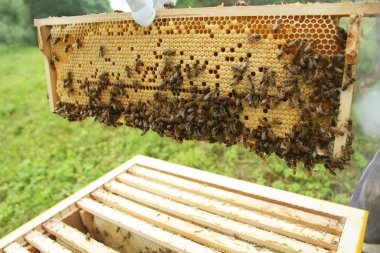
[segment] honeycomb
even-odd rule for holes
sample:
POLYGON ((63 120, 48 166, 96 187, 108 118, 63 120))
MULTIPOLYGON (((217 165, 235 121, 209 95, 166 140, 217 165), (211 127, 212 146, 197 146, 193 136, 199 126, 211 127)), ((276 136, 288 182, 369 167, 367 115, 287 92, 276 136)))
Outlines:
MULTIPOLYGON (((322 69, 335 69, 331 91, 336 96, 332 100, 314 99, 324 92, 323 83, 314 80, 320 68, 315 67, 314 71, 304 70, 302 64, 312 64, 323 59, 333 62, 344 50, 338 16, 315 15, 311 16, 297 15, 277 16, 229 16, 199 17, 195 16, 162 18, 158 17, 149 28, 141 27, 132 20, 52 25, 50 42, 52 56, 51 63, 57 74, 57 93, 60 101, 57 112, 70 120, 81 120, 89 116, 109 125, 119 126, 122 121, 128 126, 141 128, 144 133, 149 129, 157 132, 162 136, 169 136, 179 141, 191 139, 225 143, 229 146, 241 142, 260 156, 265 157, 273 153, 285 159, 290 167, 294 168, 298 162, 303 162, 310 172, 315 163, 323 163, 333 173, 333 167, 343 167, 342 162, 332 158, 331 146, 334 141, 334 133, 328 131, 336 125, 338 103, 343 70, 335 64, 330 64, 322 69), (195 117, 199 123, 195 126, 186 126, 177 134, 178 123, 172 124, 166 119, 154 125, 150 117, 142 115, 152 111, 169 111, 166 117, 173 120, 174 114, 184 116, 192 113, 189 108, 181 112, 181 101, 188 104, 193 100, 197 104, 192 111, 206 111, 214 117, 212 122, 195 117), (323 139, 310 132, 300 137, 305 122, 304 109, 306 105, 310 113, 308 127, 318 126, 321 132, 330 132, 328 138, 323 139), (307 57, 308 63, 299 63, 303 56, 295 62, 297 51, 310 51, 307 57), (104 84, 94 100, 90 102, 89 95, 100 83, 104 84), (280 98, 280 92, 289 91, 293 93, 295 85, 298 93, 280 98), (176 71, 179 75, 178 82, 168 85, 176 71), (203 125, 211 125, 209 129, 200 129, 203 125), (88 110, 88 105, 101 111, 88 110), (222 137, 209 137, 215 133, 222 137), (222 105, 216 108, 209 104, 222 105), (227 111, 227 116, 219 116, 227 111), (165 75, 166 66, 169 73, 165 75), (288 146, 293 143, 294 149, 288 146), (294 67, 298 68, 295 75, 294 67)), ((349 160, 349 153, 345 160, 349 160)))

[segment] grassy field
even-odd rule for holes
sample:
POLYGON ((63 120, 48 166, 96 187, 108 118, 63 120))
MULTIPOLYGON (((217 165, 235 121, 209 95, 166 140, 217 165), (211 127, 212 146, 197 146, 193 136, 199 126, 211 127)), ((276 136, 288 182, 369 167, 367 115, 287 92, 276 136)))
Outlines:
POLYGON ((137 154, 142 154, 205 170, 315 197, 342 203, 347 203, 356 185, 358 176, 367 162, 375 152, 379 142, 368 137, 361 136, 360 129, 356 129, 357 138, 354 143, 355 154, 351 168, 340 173, 334 178, 319 167, 313 177, 309 177, 301 170, 295 177, 282 161, 271 156, 265 163, 239 145, 229 148, 217 144, 213 145, 188 141, 180 145, 170 139, 162 138, 151 132, 144 136, 140 136, 140 131, 124 127, 116 128, 106 127, 88 120, 80 123, 71 123, 49 112, 46 96, 46 83, 42 58, 37 48, 29 47, 4 47, 0 48, 0 155, 0 237, 84 186, 126 160, 137 154))

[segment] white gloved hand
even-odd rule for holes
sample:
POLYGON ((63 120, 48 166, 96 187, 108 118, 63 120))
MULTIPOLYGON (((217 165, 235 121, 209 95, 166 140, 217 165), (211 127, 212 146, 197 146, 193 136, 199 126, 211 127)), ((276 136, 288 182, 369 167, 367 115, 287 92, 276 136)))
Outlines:
POLYGON ((164 4, 170 4, 170 3, 174 5, 176 4, 176 0, 127 0, 127 2, 131 9, 133 19, 140 25, 146 27, 150 26, 154 20, 156 16, 156 11, 154 10, 162 9, 164 8, 164 4))

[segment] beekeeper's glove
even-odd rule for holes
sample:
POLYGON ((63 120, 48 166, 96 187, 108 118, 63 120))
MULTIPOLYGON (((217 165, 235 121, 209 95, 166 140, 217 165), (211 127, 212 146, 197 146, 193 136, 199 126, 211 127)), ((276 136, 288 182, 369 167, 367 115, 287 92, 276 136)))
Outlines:
POLYGON ((176 4, 176 0, 127 0, 127 2, 131 9, 133 19, 140 25, 146 27, 150 26, 154 20, 156 15, 156 10, 162 9, 164 8, 164 4, 171 4, 175 5, 176 4))

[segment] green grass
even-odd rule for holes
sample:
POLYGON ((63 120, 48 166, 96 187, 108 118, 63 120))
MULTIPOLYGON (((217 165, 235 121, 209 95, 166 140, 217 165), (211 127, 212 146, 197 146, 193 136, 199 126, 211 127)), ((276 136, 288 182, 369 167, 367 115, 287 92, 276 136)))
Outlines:
POLYGON ((150 132, 144 136, 140 136, 140 131, 126 127, 114 128, 103 126, 90 120, 78 123, 71 123, 60 117, 50 113, 46 96, 46 85, 42 57, 37 48, 0 47, 0 164, 0 237, 11 231, 15 228, 86 185, 123 162, 137 154, 142 154, 209 171, 307 195, 346 204, 354 189, 361 170, 376 150, 378 141, 360 135, 359 130, 354 145, 356 151, 351 168, 334 177, 326 173, 324 169, 318 167, 314 176, 309 178, 302 170, 295 177, 281 160, 272 157, 263 162, 252 153, 239 146, 229 148, 216 144, 210 144, 188 141, 181 145, 167 138, 160 138, 154 133, 150 132))

